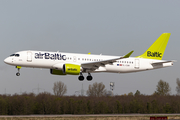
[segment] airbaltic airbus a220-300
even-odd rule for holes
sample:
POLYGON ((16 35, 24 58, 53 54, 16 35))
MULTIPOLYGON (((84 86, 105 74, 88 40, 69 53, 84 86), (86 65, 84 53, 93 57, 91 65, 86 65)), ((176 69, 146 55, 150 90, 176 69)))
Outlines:
POLYGON ((102 72, 123 73, 127 73, 134 72, 143 71, 172 66, 174 61, 170 61, 162 60, 165 49, 169 39, 171 33, 163 33, 147 50, 146 52, 139 56, 135 57, 130 57, 130 55, 134 52, 132 51, 127 54, 128 55, 120 56, 109 56, 101 55, 83 54, 65 53, 61 52, 35 51, 29 50, 25 51, 21 51, 11 55, 3 61, 6 63, 17 67, 18 71, 16 74, 17 76, 21 75, 19 71, 21 67, 43 68, 45 68, 50 69, 50 73, 54 75, 79 75, 78 79, 83 82, 84 78, 83 73, 88 73, 87 80, 92 80, 92 78, 91 73, 102 72))

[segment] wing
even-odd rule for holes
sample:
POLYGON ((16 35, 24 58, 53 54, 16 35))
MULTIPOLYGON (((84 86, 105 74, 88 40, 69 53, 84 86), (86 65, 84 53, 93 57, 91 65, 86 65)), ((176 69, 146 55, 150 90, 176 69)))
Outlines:
POLYGON ((127 54, 125 56, 112 59, 101 61, 94 62, 84 63, 80 65, 84 68, 82 69, 85 69, 92 70, 92 71, 100 67, 101 65, 103 67, 107 64, 114 64, 112 63, 116 62, 116 60, 127 58, 135 51, 132 51, 127 54))

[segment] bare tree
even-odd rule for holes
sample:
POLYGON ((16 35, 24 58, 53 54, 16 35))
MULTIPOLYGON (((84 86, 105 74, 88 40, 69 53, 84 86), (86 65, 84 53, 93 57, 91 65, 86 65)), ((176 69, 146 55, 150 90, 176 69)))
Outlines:
POLYGON ((178 77, 176 80, 177 86, 176 87, 177 95, 180 95, 180 79, 178 77))
POLYGON ((56 96, 62 96, 67 92, 67 88, 65 84, 63 82, 59 81, 58 81, 54 83, 53 91, 56 96))
POLYGON ((94 85, 89 85, 89 87, 87 91, 87 95, 89 96, 93 96, 98 97, 105 96, 106 93, 105 86, 102 82, 100 83, 95 82, 95 83, 92 84, 94 85))
POLYGON ((157 87, 155 93, 153 94, 164 95, 169 95, 171 90, 170 86, 168 85, 170 84, 162 80, 161 80, 157 83, 159 84, 155 87, 157 87))

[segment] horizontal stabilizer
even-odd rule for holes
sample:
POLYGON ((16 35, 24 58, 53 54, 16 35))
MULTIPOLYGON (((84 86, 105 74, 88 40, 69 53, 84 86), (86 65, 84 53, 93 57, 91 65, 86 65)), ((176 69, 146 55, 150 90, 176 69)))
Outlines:
POLYGON ((151 63, 152 65, 161 64, 165 63, 176 62, 175 60, 173 61, 165 61, 159 62, 151 63))

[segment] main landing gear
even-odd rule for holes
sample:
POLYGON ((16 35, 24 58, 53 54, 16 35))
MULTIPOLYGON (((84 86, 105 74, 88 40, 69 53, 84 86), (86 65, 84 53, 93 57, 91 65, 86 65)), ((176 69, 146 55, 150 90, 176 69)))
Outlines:
POLYGON ((93 78, 89 72, 88 75, 86 78, 88 81, 91 81, 93 78))
POLYGON ((17 71, 16 76, 20 76, 20 69, 21 67, 20 66, 16 66, 17 70, 18 68, 18 73, 17 71))
POLYGON ((79 74, 81 75, 77 78, 81 81, 85 80, 84 79, 84 77, 82 73, 79 74))
MULTIPOLYGON (((91 81, 93 78, 89 72, 88 75, 86 78, 88 81, 91 81)), ((79 74, 81 75, 77 78, 81 81, 85 80, 84 79, 84 77, 82 73, 79 74)))

